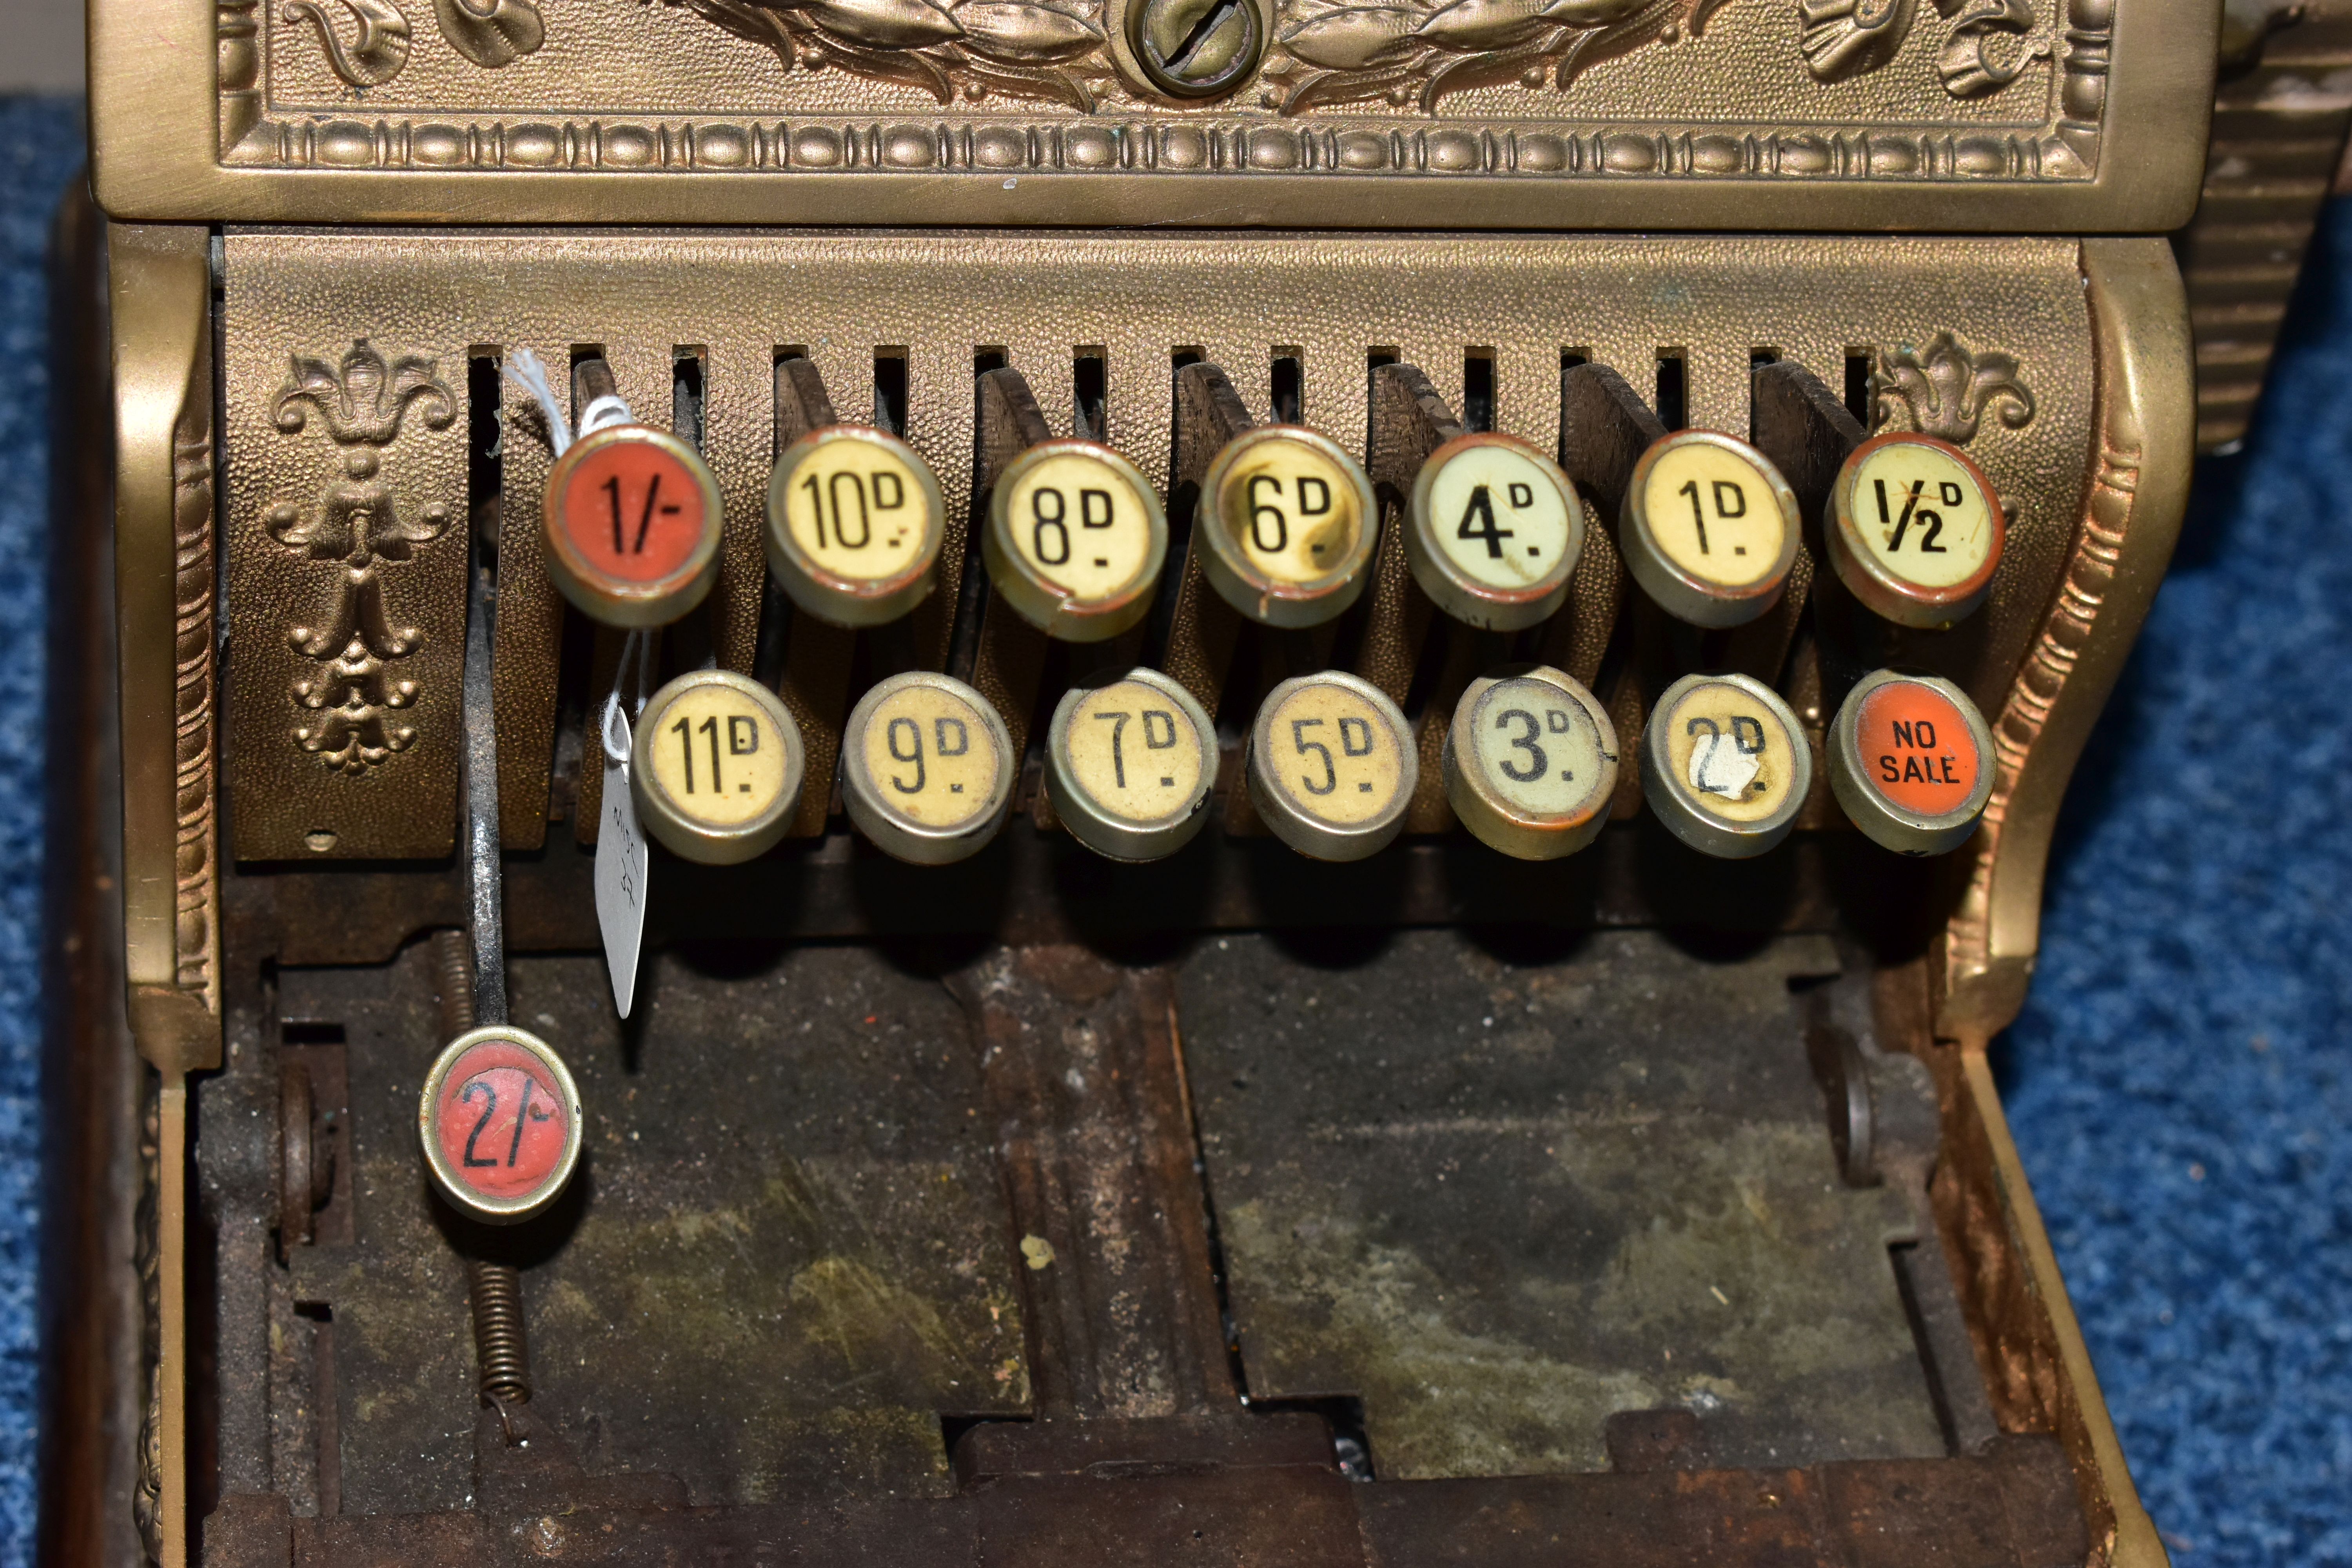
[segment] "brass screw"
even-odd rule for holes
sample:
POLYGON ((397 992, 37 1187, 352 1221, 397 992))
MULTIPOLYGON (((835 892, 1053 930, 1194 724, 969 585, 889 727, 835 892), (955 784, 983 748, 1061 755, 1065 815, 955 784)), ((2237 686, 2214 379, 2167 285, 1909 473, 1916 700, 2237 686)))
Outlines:
POLYGON ((1265 42, 1264 19, 1255 0, 1133 0, 1128 12, 1126 35, 1141 68, 1155 88, 1174 98, 1203 99, 1228 94, 1254 75, 1263 56, 1265 42))

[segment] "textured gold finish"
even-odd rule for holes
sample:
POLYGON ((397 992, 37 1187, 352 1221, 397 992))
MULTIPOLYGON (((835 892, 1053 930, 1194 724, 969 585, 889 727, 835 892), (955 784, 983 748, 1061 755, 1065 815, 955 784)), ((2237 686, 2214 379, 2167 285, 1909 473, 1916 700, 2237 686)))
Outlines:
POLYGON ((1990 706, 1978 688, 1969 693, 1993 719, 1997 781, 1977 842, 1977 860, 1967 897, 1948 929, 1940 1032, 1989 1037, 2011 1021, 2022 1005, 2037 950, 2043 872, 2065 786, 2157 591, 2178 536, 2190 478, 2194 413, 2189 345, 2181 282, 2161 240, 2085 240, 2081 252, 2096 348, 2097 406, 2094 467, 2065 575, 2039 634, 2002 699, 1990 706))
POLYGON ((840 0, 766 7, 738 0, 539 11, 531 0, 506 0, 434 45, 416 37, 402 0, 107 0, 91 18, 95 188, 121 218, 284 222, 848 222, 1853 229, 2155 230, 2187 219, 2211 94, 2217 5, 2169 0, 2034 0, 1932 16, 1912 5, 1869 40, 1839 39, 1834 6, 1689 0, 1587 0, 1569 7, 1283 0, 1256 84, 1201 107, 1181 105, 1126 79, 1112 6, 1092 0, 945 6, 925 0, 840 0))
MULTIPOLYGON (((703 448, 727 501, 729 535, 758 540, 772 439, 775 350, 806 344, 845 419, 871 417, 874 347, 907 353, 908 437, 940 478, 954 536, 971 512, 974 350, 1001 347, 1063 431, 1074 401, 1073 344, 1100 345, 1107 359, 1107 437, 1162 488, 1169 478, 1171 352, 1194 346, 1242 382, 1246 404, 1272 401, 1274 344, 1299 350, 1306 419, 1339 432, 1365 430, 1368 342, 1424 370, 1443 400, 1459 400, 1466 345, 1493 345, 1497 428, 1556 448, 1563 350, 1646 376, 1664 346, 1680 355, 1693 423, 1746 430, 1750 354, 1759 343, 1839 383, 1850 351, 1900 367, 1906 349, 1950 335, 1978 357, 2006 354, 2032 390, 2034 416, 2021 426, 1982 416, 1967 449, 2020 510, 1993 602, 1961 629, 1917 635, 1911 656, 1997 711, 2066 560, 2092 425, 2089 331, 2074 243, 2038 239, 1369 237, 1321 240, 1318 268, 1295 265, 1301 240, 1276 236, 958 235, 293 234, 235 232, 226 237, 231 479, 229 570, 240 609, 279 627, 314 617, 347 565, 298 561, 264 526, 269 506, 331 476, 338 447, 322 429, 288 436, 268 411, 287 383, 288 338, 347 353, 355 336, 431 363, 455 386, 469 353, 530 346, 561 363, 571 343, 601 343, 626 388, 658 386, 679 343, 698 345, 704 380, 703 448), (1009 271, 1025 280, 1017 298, 990 285, 1009 271)), ((238 795, 278 810, 274 855, 311 856, 310 831, 366 821, 366 841, 337 840, 333 855, 447 853, 455 795, 386 783, 454 758, 455 683, 431 661, 454 658, 464 620, 454 531, 382 569, 385 600, 425 637, 409 656, 418 693, 398 715, 415 741, 362 773, 330 773, 293 740, 291 681, 318 668, 268 634, 239 637, 231 677, 256 716, 252 747, 237 740, 238 795), (369 791, 386 797, 375 813, 310 819, 369 791)), ((382 457, 398 519, 464 502, 463 418, 432 430, 421 397, 382 457)), ((500 701, 552 715, 552 637, 500 672, 500 701)), ((513 538, 541 475, 531 426, 517 419, 508 445, 504 535, 513 538)), ((713 599, 721 625, 757 625, 761 584, 730 559, 713 599)), ((547 808, 544 742, 537 742, 537 793, 504 801, 509 834, 547 808)), ((518 595, 543 605, 552 590, 503 581, 518 558, 502 552, 502 625, 518 595)), ((1606 635, 1579 585, 1573 640, 1606 635)), ((1607 599, 1614 566, 1589 542, 1594 594, 1607 599)), ((941 602, 962 559, 959 537, 941 559, 941 602)), ((1890 396, 1887 409, 1901 425, 1914 405, 1890 396)), ((1562 667, 1587 673, 1598 644, 1562 667)), ((748 666, 748 637, 721 661, 748 666)))
POLYGON ((114 227, 108 236, 109 301, 114 333, 114 489, 122 771, 124 913, 130 1026, 137 1050, 161 1075, 156 1134, 154 1364, 146 1424, 162 1456, 154 1512, 160 1568, 184 1568, 188 1559, 188 1465, 186 1395, 187 1074, 221 1061, 214 683, 212 339, 207 235, 197 229, 114 227))

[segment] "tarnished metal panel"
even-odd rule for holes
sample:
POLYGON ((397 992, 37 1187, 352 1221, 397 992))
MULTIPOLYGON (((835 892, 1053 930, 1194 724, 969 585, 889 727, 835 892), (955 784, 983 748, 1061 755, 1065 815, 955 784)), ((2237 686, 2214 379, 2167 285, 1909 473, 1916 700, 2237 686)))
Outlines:
POLYGON ((747 972, 667 954, 649 964, 638 1018, 625 1030, 611 1016, 597 958, 517 958, 509 970, 514 1018, 562 1047, 590 1112, 583 1170, 562 1204, 539 1219, 500 1233, 469 1228, 425 1194, 415 1148, 415 1094, 436 1047, 428 954, 415 948, 387 970, 292 971, 283 984, 288 1016, 341 1023, 352 1061, 357 1243, 299 1252, 296 1293, 332 1312, 344 1513, 466 1507, 475 1411, 462 1267, 445 1233, 475 1252, 524 1263, 536 1389, 530 1405, 594 1473, 659 1471, 680 1478, 697 1504, 739 1503, 831 1490, 938 1495, 951 1489, 940 1416, 1024 1415, 1031 1401, 1013 1237, 978 1111, 979 1086, 962 1016, 942 988, 865 949, 810 948, 747 972))
POLYGON ((1605 933, 1535 956, 1486 947, 1455 931, 1415 931, 1322 955, 1272 938, 1236 935, 1206 944, 1185 967, 1180 987, 1187 1054, 1243 1359, 1253 1398, 1360 1397, 1377 1473, 1401 1479, 1592 1470, 1608 1467, 1603 1428, 1612 1413, 1677 1406, 1697 1415, 1707 1463, 1750 1466, 1941 1455, 1945 1449, 1886 1248, 1916 1230, 1898 1193, 1842 1186, 1789 983, 1838 968, 1826 941, 1783 938, 1733 961, 1707 961, 1652 932, 1605 933))

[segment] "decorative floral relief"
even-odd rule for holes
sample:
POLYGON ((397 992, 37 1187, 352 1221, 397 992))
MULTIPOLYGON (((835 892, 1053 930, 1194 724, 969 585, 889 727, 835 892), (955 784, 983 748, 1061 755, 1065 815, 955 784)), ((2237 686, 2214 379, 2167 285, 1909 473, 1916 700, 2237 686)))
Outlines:
POLYGON ((355 776, 413 743, 415 731, 391 717, 415 700, 417 683, 399 677, 394 664, 417 651, 425 638, 419 628, 396 623, 386 605, 382 574, 384 564, 406 562, 448 530, 449 510, 436 501, 406 513, 380 478, 380 448, 392 445, 412 408, 428 429, 445 429, 455 418, 456 401, 431 360, 404 355, 389 363, 362 338, 336 365, 297 355, 291 361, 291 379, 273 404, 273 420, 289 436, 303 432, 313 411, 322 417, 334 442, 345 447, 343 477, 329 483, 308 509, 281 501, 262 521, 269 536, 299 559, 341 563, 336 593, 315 625, 292 626, 287 638, 295 651, 322 668, 292 686, 292 700, 309 717, 293 729, 293 741, 333 772, 355 776))
POLYGON ((841 69, 871 79, 911 84, 930 91, 943 105, 961 96, 976 102, 993 93, 1061 102, 1085 112, 1095 109, 1102 84, 1113 76, 1103 20, 1104 0, 1067 0, 1061 5, 1033 0, 957 0, 945 5, 930 0, 664 0, 681 5, 727 31, 771 48, 788 69, 841 69))
POLYGON ((1279 107, 1286 113, 1330 103, 1381 100, 1399 107, 1413 102, 1427 112, 1451 93, 1506 83, 1565 90, 1587 68, 1652 44, 1696 36, 1725 0, 1412 0, 1371 5, 1306 0, 1287 5, 1276 40, 1284 56, 1265 75, 1280 93, 1279 107))
MULTIPOLYGON (((354 88, 380 87, 397 77, 408 59, 412 40, 412 23, 395 0, 284 0, 278 13, 286 23, 310 25, 336 75, 354 88), (338 31, 337 22, 347 18, 355 27, 348 43, 338 31)), ((537 50, 544 41, 544 22, 534 0, 433 0, 436 21, 444 38, 472 64, 493 70, 537 50)))
POLYGON ((2020 376, 2017 360, 1995 350, 1974 354, 1948 331, 1939 332, 1924 351, 1906 345, 1882 354, 1873 379, 1873 427, 1885 424, 1892 414, 1889 398, 1902 402, 1916 431, 1958 444, 1966 444, 1978 433, 1983 414, 1991 410, 2003 428, 2019 431, 2031 422, 2036 409, 2033 396, 2020 376))
MULTIPOLYGON (((2030 0, 1934 0, 1937 12, 1951 24, 1937 58, 1937 71, 1948 94, 1962 99, 1989 95, 2008 86, 2034 59, 2049 58, 2053 46, 2046 39, 2032 39, 2037 21, 2030 0)), ((1800 47, 1811 74, 1821 82, 1839 80, 1880 69, 1893 59, 1913 26, 1916 0, 1798 0, 1800 47)))

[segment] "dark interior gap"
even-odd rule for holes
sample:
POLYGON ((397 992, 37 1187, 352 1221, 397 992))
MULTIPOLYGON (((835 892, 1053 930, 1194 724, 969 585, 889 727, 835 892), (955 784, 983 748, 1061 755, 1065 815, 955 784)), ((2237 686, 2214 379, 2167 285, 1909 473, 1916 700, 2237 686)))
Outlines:
POLYGON ((874 426, 888 434, 904 437, 908 415, 908 351, 903 347, 877 347, 873 361, 874 426))
POLYGON ((1749 357, 1748 406, 1749 412, 1746 434, 1751 441, 1755 438, 1755 416, 1754 377, 1761 369, 1779 362, 1780 354, 1777 348, 1759 346, 1751 348, 1749 357))
MULTIPOLYGON (((792 605, 778 581, 763 565, 761 617, 755 638, 752 675, 770 689, 779 689, 788 649, 792 605)), ((772 351, 770 406, 772 457, 783 446, 773 425, 776 390, 785 363, 808 358, 805 345, 780 345, 772 351)))
POLYGON ((705 348, 688 345, 673 348, 672 429, 677 437, 699 451, 704 448, 705 423, 705 348))
POLYGON ((1873 351, 1867 347, 1849 347, 1845 354, 1843 400, 1847 410, 1867 432, 1872 426, 1871 409, 1873 351))
POLYGON ((468 517, 482 560, 495 571, 502 499, 503 461, 500 360, 496 348, 476 348, 469 355, 467 370, 468 517))
POLYGON ((1661 349, 1658 353, 1656 365, 1654 410, 1662 424, 1670 431, 1687 427, 1687 375, 1685 351, 1678 349, 1661 349))
POLYGON ((1271 372, 1270 418, 1275 423, 1297 424, 1304 421, 1303 350, 1293 346, 1275 348, 1271 372))
POLYGON ((1465 350, 1463 403, 1460 416, 1465 429, 1475 432, 1492 431, 1495 427, 1496 387, 1494 350, 1487 347, 1472 347, 1465 350))
POLYGON ((1073 364, 1074 386, 1074 433, 1082 439, 1108 442, 1107 353, 1101 346, 1081 346, 1075 351, 1073 364))
POLYGON ((1009 367, 1009 352, 1003 346, 980 346, 975 348, 973 355, 973 373, 976 376, 1009 367))

